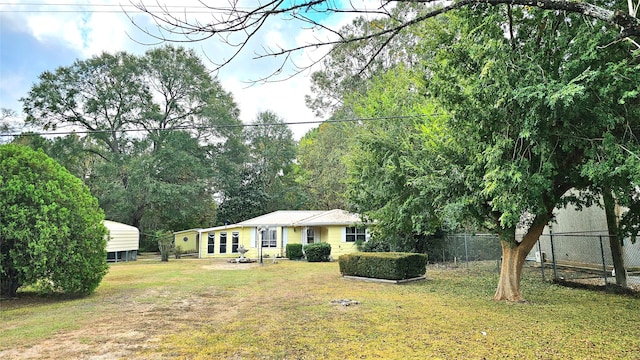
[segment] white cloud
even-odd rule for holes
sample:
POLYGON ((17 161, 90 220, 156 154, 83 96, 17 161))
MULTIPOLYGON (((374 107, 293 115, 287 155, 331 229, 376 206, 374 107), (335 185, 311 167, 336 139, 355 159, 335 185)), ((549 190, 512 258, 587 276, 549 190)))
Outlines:
POLYGON ((133 44, 125 44, 130 41, 126 33, 129 25, 124 23, 122 15, 116 14, 93 14, 82 29, 86 32, 86 41, 83 47, 83 52, 87 57, 105 52, 111 53, 123 50, 129 45, 130 48, 133 44))
MULTIPOLYGON (((260 32, 234 61, 217 74, 225 90, 232 92, 241 110, 241 117, 244 122, 252 122, 260 111, 271 110, 288 122, 312 121, 316 119, 304 103, 304 95, 310 92, 309 70, 289 79, 281 82, 259 83, 249 88, 247 82, 266 77, 281 67, 283 58, 266 57, 259 60, 253 59, 257 54, 264 53, 264 48, 269 46, 274 49, 307 44, 335 36, 326 31, 303 29, 303 23, 281 18, 273 18, 266 22, 260 32)), ((135 26, 125 14, 116 12, 120 7, 107 7, 94 5, 117 5, 130 6, 128 1, 114 0, 93 0, 82 3, 93 4, 81 7, 80 10, 92 10, 85 12, 69 12, 23 12, 15 13, 27 26, 28 31, 43 44, 59 43, 76 50, 86 58, 104 52, 126 51, 139 54, 151 47, 140 44, 149 41, 149 36, 135 26)), ((214 37, 202 42, 178 44, 194 48, 196 52, 203 55, 203 62, 212 69, 214 65, 207 57, 217 63, 228 60, 236 49, 214 37)), ((322 57, 330 47, 313 47, 292 55, 292 59, 300 66, 308 66, 322 57)), ((140 27, 155 31, 155 24, 148 16, 134 12, 132 8, 128 6, 129 14, 140 27)), ((354 15, 333 15, 323 21, 336 30, 351 22, 354 15)), ((197 19, 203 23, 211 21, 212 17, 221 13, 193 13, 188 15, 190 19, 197 19)), ((203 10, 199 1, 191 0, 176 2, 168 0, 167 6, 200 6, 199 10, 203 10)), ((298 139, 316 125, 297 125, 291 128, 298 139)), ((358 2, 358 8, 377 8, 380 4, 379 0, 358 2)), ((279 79, 284 79, 298 70, 290 64, 284 67, 279 79)), ((149 7, 164 3, 151 0, 143 0, 149 7)), ((241 1, 238 6, 247 8, 253 0, 241 1)), ((183 8, 173 8, 177 17, 182 17, 183 8)), ((228 6, 227 1, 219 3, 214 6, 228 6)), ((52 69, 62 64, 50 64, 52 69)), ((51 0, 51 3, 62 4, 58 1, 51 0)), ((28 9, 35 9, 33 4, 28 9)))
MULTIPOLYGON (((257 114, 263 111, 270 110, 274 112, 286 122, 290 123, 315 121, 316 119, 311 110, 305 107, 304 96, 308 91, 309 87, 309 78, 300 76, 284 82, 276 82, 260 84, 248 87, 246 83, 236 77, 231 76, 223 80, 223 84, 227 90, 231 91, 241 111, 241 120, 245 123, 252 123, 256 118, 257 114)), ((299 124, 290 126, 295 138, 298 139, 305 135, 310 129, 315 127, 319 124, 299 124)))

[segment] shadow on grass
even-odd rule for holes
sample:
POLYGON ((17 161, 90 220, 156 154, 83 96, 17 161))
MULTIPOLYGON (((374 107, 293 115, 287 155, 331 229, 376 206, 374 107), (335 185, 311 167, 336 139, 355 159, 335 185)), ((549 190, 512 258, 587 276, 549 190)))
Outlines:
POLYGON ((552 282, 556 284, 566 287, 570 288, 583 289, 587 290, 607 293, 612 294, 623 295, 635 298, 640 298, 640 291, 630 288, 622 287, 615 284, 610 284, 604 285, 583 283, 579 282, 558 279, 552 282))
POLYGON ((18 291, 17 296, 12 298, 0 297, 0 310, 8 310, 22 307, 31 306, 47 305, 49 304, 62 303, 88 297, 92 295, 85 296, 62 294, 61 293, 49 294, 44 295, 34 291, 24 290, 26 291, 18 291))

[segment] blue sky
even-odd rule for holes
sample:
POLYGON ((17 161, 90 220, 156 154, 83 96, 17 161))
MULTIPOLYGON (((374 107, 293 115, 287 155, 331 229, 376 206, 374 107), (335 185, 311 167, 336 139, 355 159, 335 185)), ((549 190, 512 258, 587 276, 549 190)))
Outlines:
MULTIPOLYGON (((119 4, 130 6, 129 1, 95 0, 71 0, 67 1, 50 1, 51 4, 83 4, 74 6, 46 5, 47 1, 17 1, 11 5, 0 5, 0 107, 8 108, 21 112, 20 98, 25 96, 42 72, 73 64, 76 59, 84 59, 105 52, 125 51, 137 54, 143 53, 151 47, 139 42, 151 42, 147 36, 133 25, 120 10, 119 4)), ((259 111, 272 110, 285 120, 291 122, 317 120, 304 104, 304 95, 310 93, 309 71, 284 82, 248 85, 250 81, 264 77, 280 66, 280 60, 271 58, 258 61, 252 59, 263 46, 282 47, 293 46, 308 42, 319 33, 304 32, 299 24, 279 19, 271 19, 246 50, 231 64, 220 71, 217 76, 226 90, 232 92, 241 110, 241 119, 245 122, 253 121, 259 111)), ((232 48, 213 39, 207 41, 184 45, 192 47, 203 56, 204 63, 214 67, 203 55, 218 61, 230 56, 232 48)), ((138 25, 155 29, 149 18, 141 14, 130 13, 138 25)), ((313 19, 343 25, 350 20, 343 18, 328 18, 324 14, 313 19)), ((292 128, 296 137, 300 137, 315 125, 299 125, 292 128)), ((299 55, 299 60, 320 56, 321 49, 299 55)), ((173 2, 169 0, 165 4, 184 6, 188 1, 173 2)), ((211 14, 193 14, 207 19, 211 14)), ((155 0, 145 1, 149 5, 156 5, 155 0)))

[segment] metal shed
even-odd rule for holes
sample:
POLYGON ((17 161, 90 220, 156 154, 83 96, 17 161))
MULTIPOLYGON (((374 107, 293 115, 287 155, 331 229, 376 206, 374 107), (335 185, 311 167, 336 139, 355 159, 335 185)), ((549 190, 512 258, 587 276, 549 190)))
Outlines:
POLYGON ((136 260, 139 247, 139 230, 135 227, 121 223, 105 220, 104 224, 108 231, 107 244, 106 248, 107 252, 107 261, 111 261, 115 262, 122 261, 132 261, 136 260))

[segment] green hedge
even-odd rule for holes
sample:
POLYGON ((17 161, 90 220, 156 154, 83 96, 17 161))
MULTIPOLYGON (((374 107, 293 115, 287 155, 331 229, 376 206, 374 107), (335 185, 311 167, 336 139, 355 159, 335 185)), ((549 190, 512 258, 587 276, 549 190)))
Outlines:
POLYGON ((339 256, 339 265, 340 271, 343 275, 395 280, 400 280, 413 278, 421 276, 426 273, 427 256, 424 254, 391 252, 387 253, 372 253, 359 252, 345 255, 339 256))
POLYGON ((327 243, 315 243, 309 244, 304 246, 304 252, 308 262, 326 262, 330 261, 331 246, 327 243))
POLYGON ((297 244, 293 243, 295 244, 287 244, 286 247, 286 254, 288 259, 293 260, 300 260, 303 256, 303 245, 301 244, 297 244))

